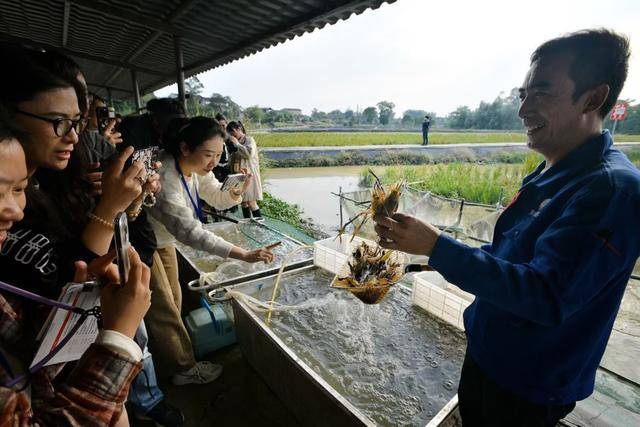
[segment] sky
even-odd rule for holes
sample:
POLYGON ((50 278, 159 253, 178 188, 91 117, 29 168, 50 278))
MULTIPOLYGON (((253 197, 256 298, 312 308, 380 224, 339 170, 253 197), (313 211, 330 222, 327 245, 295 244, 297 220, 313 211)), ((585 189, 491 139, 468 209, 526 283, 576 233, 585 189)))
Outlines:
MULTIPOLYGON (((398 0, 392 3, 304 35, 230 64, 197 75, 204 85, 203 96, 218 93, 229 96, 243 107, 255 105, 274 108, 301 108, 307 115, 314 108, 324 111, 364 108, 385 100, 395 103, 396 116, 409 108, 435 112, 442 117, 464 104, 474 108, 483 100, 492 101, 501 93, 521 84, 528 69, 530 53, 542 42, 565 33, 586 28, 607 27, 625 34, 630 38, 632 50, 629 76, 620 97, 640 100, 640 0, 579 0, 539 0, 526 2, 511 0, 398 0)), ((178 91, 175 85, 155 91, 156 96, 165 96, 178 91)))

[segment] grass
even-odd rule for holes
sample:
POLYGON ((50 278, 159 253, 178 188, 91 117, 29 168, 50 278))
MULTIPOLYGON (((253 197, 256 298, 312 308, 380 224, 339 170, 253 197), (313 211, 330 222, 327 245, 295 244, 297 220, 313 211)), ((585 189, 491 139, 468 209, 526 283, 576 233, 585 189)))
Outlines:
MULTIPOLYGON (((477 203, 489 204, 504 203, 508 201, 517 193, 522 179, 538 165, 540 158, 535 154, 526 157, 525 161, 521 164, 497 164, 487 165, 471 163, 458 163, 417 166, 395 166, 384 169, 378 176, 384 184, 392 183, 403 180, 409 183, 415 188, 427 190, 445 197, 458 198, 477 203)), ((374 177, 364 170, 361 175, 361 182, 365 185, 372 185, 374 177)))
MULTIPOLYGON (((416 132, 412 133, 406 132, 295 132, 283 133, 264 133, 256 134, 255 137, 260 147, 278 147, 341 146, 382 145, 411 144, 421 144, 421 134, 416 132)), ((430 144, 490 143, 517 142, 525 142, 526 136, 522 133, 482 133, 464 132, 452 133, 430 133, 430 144)), ((627 142, 640 141, 640 135, 616 135, 615 140, 619 142, 627 142)))
POLYGON ((301 217, 302 213, 300 209, 297 205, 288 203, 264 191, 263 195, 263 199, 260 203, 260 208, 263 214, 269 217, 294 225, 299 225, 303 221, 301 217))

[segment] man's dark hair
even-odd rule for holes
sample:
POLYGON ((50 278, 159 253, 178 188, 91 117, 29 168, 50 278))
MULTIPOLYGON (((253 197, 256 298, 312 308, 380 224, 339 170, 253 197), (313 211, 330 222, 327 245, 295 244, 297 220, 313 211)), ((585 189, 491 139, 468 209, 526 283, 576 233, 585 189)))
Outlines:
POLYGON ((607 98, 599 111, 601 117, 605 118, 616 102, 627 77, 630 52, 629 41, 627 37, 606 29, 595 29, 579 31, 545 42, 534 51, 531 57, 531 63, 536 62, 543 57, 554 56, 566 56, 571 55, 572 61, 569 70, 569 76, 575 84, 575 89, 572 97, 574 102, 587 91, 602 84, 607 84, 610 90, 607 98))
POLYGON ((156 98, 148 101, 146 105, 146 109, 150 114, 160 116, 185 116, 185 111, 183 106, 177 99, 169 98, 156 98))
POLYGON ((149 114, 154 117, 160 129, 164 132, 171 121, 177 118, 182 118, 186 117, 185 109, 182 103, 176 99, 170 98, 156 98, 148 101, 146 105, 146 108, 149 114))
POLYGON ((226 117, 221 113, 217 113, 215 116, 215 119, 218 121, 227 121, 226 117))

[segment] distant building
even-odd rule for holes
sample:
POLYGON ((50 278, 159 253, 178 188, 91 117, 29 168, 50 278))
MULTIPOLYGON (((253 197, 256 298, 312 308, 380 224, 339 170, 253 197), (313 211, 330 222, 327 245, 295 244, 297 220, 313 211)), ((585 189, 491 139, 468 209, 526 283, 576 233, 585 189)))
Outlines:
POLYGON ((302 115, 302 110, 298 108, 284 108, 280 110, 280 112, 285 113, 287 113, 293 116, 298 116, 302 115))

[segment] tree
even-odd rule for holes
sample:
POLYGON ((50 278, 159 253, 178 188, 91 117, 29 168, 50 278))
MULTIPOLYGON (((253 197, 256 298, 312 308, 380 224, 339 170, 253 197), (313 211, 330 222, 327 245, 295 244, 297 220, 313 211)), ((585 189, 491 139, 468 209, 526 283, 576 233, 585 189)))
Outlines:
POLYGON ((431 125, 434 126, 436 118, 436 113, 423 110, 406 110, 403 114, 401 122, 403 126, 412 127, 420 127, 423 121, 425 116, 429 116, 431 119, 431 125))
POLYGON ((467 129, 472 127, 473 121, 473 113, 468 106, 461 106, 448 115, 447 119, 449 127, 455 129, 467 129))
POLYGON ((327 115, 328 118, 335 123, 341 123, 344 117, 343 112, 338 109, 329 112, 327 115))
POLYGON ((385 101, 380 101, 377 105, 379 112, 379 118, 380 124, 384 125, 388 125, 392 120, 394 116, 394 111, 395 105, 393 102, 385 101))
POLYGON ((376 108, 377 107, 368 107, 363 110, 362 115, 364 122, 368 124, 372 124, 376 122, 378 119, 378 112, 376 108))
POLYGON ((472 110, 466 106, 458 108, 448 116, 447 120, 449 127, 459 129, 482 129, 513 130, 522 129, 522 123, 518 115, 518 111, 520 104, 518 88, 513 88, 506 97, 502 92, 492 103, 484 101, 480 102, 478 109, 472 110))
POLYGON ((221 113, 230 120, 234 120, 238 118, 242 112, 242 107, 233 101, 230 97, 226 96, 217 93, 213 93, 208 100, 208 106, 212 109, 214 114, 221 113))
POLYGON ((197 76, 193 76, 185 81, 185 93, 186 93, 192 96, 201 94, 204 88, 204 86, 200 81, 197 76))
POLYGON ((315 107, 312 111, 311 115, 311 119, 315 121, 321 121, 326 120, 327 116, 328 115, 324 112, 320 111, 316 108, 315 107))
POLYGON ((253 123, 260 123, 264 120, 265 114, 262 108, 261 108, 257 106, 251 106, 247 108, 244 111, 245 116, 253 123))

